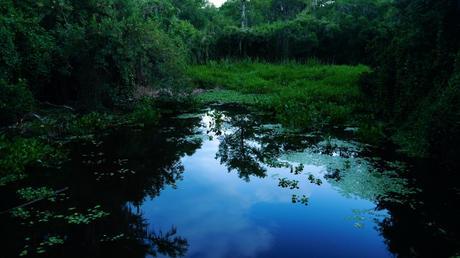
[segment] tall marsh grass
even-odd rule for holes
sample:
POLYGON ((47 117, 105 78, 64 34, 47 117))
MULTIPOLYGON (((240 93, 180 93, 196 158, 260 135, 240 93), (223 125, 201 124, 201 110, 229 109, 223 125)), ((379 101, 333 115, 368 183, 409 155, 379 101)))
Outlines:
POLYGON ((358 83, 361 75, 370 70, 367 66, 361 65, 355 66, 322 64, 315 60, 302 64, 294 62, 287 62, 279 64, 272 64, 247 60, 237 63, 229 61, 214 62, 204 65, 191 66, 188 71, 194 87, 212 90, 198 97, 203 102, 233 102, 256 106, 274 112, 278 120, 286 125, 294 127, 320 127, 331 124, 340 125, 351 123, 354 119, 354 114, 359 107, 361 95, 358 83))

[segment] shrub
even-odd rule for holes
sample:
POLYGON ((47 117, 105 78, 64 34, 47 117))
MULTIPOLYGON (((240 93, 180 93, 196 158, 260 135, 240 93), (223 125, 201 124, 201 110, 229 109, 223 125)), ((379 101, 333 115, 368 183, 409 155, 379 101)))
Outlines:
POLYGON ((152 125, 157 123, 159 118, 159 114, 157 110, 155 109, 153 100, 146 98, 142 98, 136 105, 133 111, 129 116, 131 122, 135 123, 148 125, 152 125))
POLYGON ((60 103, 72 103, 87 109, 112 106, 122 98, 129 98, 134 86, 165 87, 181 87, 185 82, 183 74, 186 58, 185 45, 176 37, 168 33, 167 29, 157 18, 157 12, 148 12, 158 1, 115 0, 47 1, 21 1, 5 0, 0 7, 0 76, 6 84, 17 81, 21 77, 31 83, 29 87, 35 98, 60 103))
POLYGON ((34 100, 32 94, 26 85, 25 81, 19 81, 16 85, 8 84, 4 81, 0 79, 0 125, 3 125, 17 121, 23 115, 32 110, 34 104, 34 100))

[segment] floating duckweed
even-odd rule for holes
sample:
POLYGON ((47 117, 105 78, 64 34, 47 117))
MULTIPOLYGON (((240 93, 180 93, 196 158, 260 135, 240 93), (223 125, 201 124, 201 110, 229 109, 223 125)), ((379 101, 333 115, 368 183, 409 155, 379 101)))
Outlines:
MULTIPOLYGON (((60 245, 64 244, 64 238, 60 236, 49 236, 43 241, 38 244, 38 247, 34 248, 27 245, 24 246, 22 251, 19 254, 19 256, 26 256, 31 252, 35 251, 38 254, 42 254, 47 252, 46 248, 48 248, 52 247, 56 245, 60 245)), ((27 242, 31 238, 26 238, 27 242)))
POLYGON ((100 205, 98 205, 93 208, 91 208, 87 209, 87 213, 85 214, 76 212, 72 214, 65 217, 65 220, 70 224, 89 224, 94 221, 98 219, 109 215, 110 214, 101 210, 100 209, 100 205))
POLYGON ((49 198, 50 200, 54 200, 54 198, 52 198, 55 194, 54 190, 48 187, 41 187, 37 188, 28 187, 17 190, 17 193, 21 199, 26 201, 30 201, 38 199, 42 199, 49 198))
MULTIPOLYGON (((292 162, 320 166, 324 166, 325 177, 332 185, 336 187, 340 193, 346 197, 358 197, 372 201, 381 200, 400 202, 405 198, 415 193, 419 190, 409 187, 407 180, 397 175, 404 172, 404 164, 398 162, 387 164, 390 166, 385 169, 377 166, 371 161, 364 158, 357 157, 355 152, 361 148, 354 144, 345 144, 336 140, 330 140, 333 149, 340 145, 340 155, 334 155, 334 151, 327 152, 324 147, 327 143, 322 143, 317 146, 307 149, 302 152, 293 152, 282 155, 280 159, 292 162)), ((317 181, 313 176, 308 178, 311 183, 319 184, 323 182, 317 181)))
POLYGON ((12 210, 11 213, 12 216, 17 218, 26 219, 30 218, 31 214, 30 213, 27 209, 20 207, 12 210))
POLYGON ((113 242, 126 238, 124 234, 122 233, 117 235, 111 236, 103 235, 101 239, 100 238, 100 242, 113 242))

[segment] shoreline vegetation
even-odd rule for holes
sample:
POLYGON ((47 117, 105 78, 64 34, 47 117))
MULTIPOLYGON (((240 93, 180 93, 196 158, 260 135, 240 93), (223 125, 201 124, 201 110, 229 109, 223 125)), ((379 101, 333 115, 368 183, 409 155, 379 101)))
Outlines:
POLYGON ((167 102, 169 106, 185 109, 194 102, 235 102, 272 112, 276 120, 286 126, 304 129, 320 129, 328 126, 351 125, 360 127, 361 140, 376 144, 386 141, 394 142, 409 156, 433 158, 451 170, 457 166, 455 159, 459 144, 460 111, 458 106, 460 95, 460 63, 458 7, 456 1, 342 0, 325 2, 305 0, 285 1, 263 0, 243 1, 229 0, 218 9, 206 1, 137 1, 105 0, 99 3, 88 1, 7 1, 1 6, 0 25, 0 126, 5 127, 33 119, 41 103, 72 107, 79 114, 103 113, 108 116, 119 113, 135 111, 130 119, 155 120, 164 107, 159 103, 152 105, 135 102, 152 91, 157 98, 145 102, 167 102), (191 100, 185 93, 194 91, 206 90, 191 100), (243 5, 249 13, 241 13, 243 5))
POLYGON ((39 165, 45 167, 57 166, 67 159, 64 145, 69 142, 92 138, 96 134, 112 128, 127 126, 143 127, 156 125, 163 114, 189 111, 212 104, 233 104, 248 108, 254 111, 264 112, 273 116, 273 122, 277 122, 288 128, 298 129, 306 131, 326 131, 333 127, 354 128, 357 138, 364 143, 376 145, 387 144, 392 141, 403 154, 415 158, 427 158, 422 153, 405 148, 419 138, 408 139, 399 135, 389 138, 395 132, 395 128, 385 128, 385 122, 377 120, 369 108, 372 104, 366 101, 366 95, 362 92, 363 79, 373 71, 366 65, 327 65, 315 60, 303 64, 294 61, 277 64, 250 60, 241 61, 218 61, 203 65, 193 65, 188 67, 186 74, 191 83, 186 92, 178 93, 171 89, 155 91, 140 89, 136 96, 113 110, 91 111, 79 111, 67 105, 57 105, 46 102, 32 112, 28 113, 15 124, 3 128, 0 141, 2 157, 0 163, 1 170, 10 172, 1 176, 0 185, 4 185, 27 177, 24 173, 26 167, 39 165))
POLYGON ((335 125, 339 126, 350 125, 356 120, 357 114, 362 97, 358 84, 361 74, 371 71, 368 67, 361 65, 357 66, 337 65, 324 65, 317 62, 311 62, 307 64, 299 64, 294 62, 283 64, 272 64, 247 61, 238 63, 226 62, 216 62, 206 65, 192 66, 188 72, 194 87, 210 90, 196 97, 198 102, 207 103, 211 102, 234 103, 253 106, 259 109, 272 112, 278 121, 286 126, 304 129, 321 129, 322 127, 335 125))
MULTIPOLYGON (((172 112, 164 108, 173 106, 170 102, 180 105, 185 111, 215 103, 220 104, 235 104, 259 111, 266 112, 273 115, 274 120, 289 128, 321 131, 333 127, 360 127, 367 131, 371 121, 361 114, 365 108, 362 103, 364 97, 359 90, 359 81, 362 75, 371 71, 367 66, 327 65, 315 61, 305 64, 293 62, 278 64, 263 63, 247 60, 243 62, 222 61, 203 65, 190 66, 187 72, 191 82, 191 90, 179 100, 171 100, 175 93, 169 91, 143 94, 130 104, 119 108, 118 112, 93 112, 80 114, 71 107, 46 104, 46 106, 27 116, 18 123, 7 130, 16 134, 11 140, 1 139, 4 154, 1 165, 5 170, 15 171, 0 181, 2 185, 24 177, 24 167, 34 165, 34 161, 39 160, 47 166, 58 162, 49 157, 52 153, 62 159, 65 155, 60 152, 62 143, 91 137, 105 130, 122 126, 154 126, 163 113, 172 112), (18 149, 30 149, 22 154, 18 149)), ((378 143, 383 141, 384 133, 381 128, 372 128, 364 133, 358 130, 360 139, 369 143, 378 143)))

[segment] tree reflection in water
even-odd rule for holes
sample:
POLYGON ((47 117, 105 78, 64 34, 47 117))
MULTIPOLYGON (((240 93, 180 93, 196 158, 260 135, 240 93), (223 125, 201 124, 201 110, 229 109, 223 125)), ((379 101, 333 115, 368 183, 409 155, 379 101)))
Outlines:
POLYGON ((301 141, 297 134, 287 135, 282 132, 277 132, 269 128, 264 128, 261 124, 259 118, 246 113, 241 114, 235 113, 222 112, 213 110, 207 114, 209 118, 207 133, 213 136, 219 136, 220 141, 218 151, 216 157, 222 165, 226 166, 229 172, 237 170, 238 176, 249 183, 251 176, 262 178, 267 177, 267 168, 291 167, 285 162, 280 162, 278 158, 282 153, 288 149, 298 149, 310 143, 301 141))
MULTIPOLYGON (((187 137, 192 134, 199 120, 183 123, 165 125, 161 128, 140 130, 120 129, 107 136, 101 136, 87 142, 75 144, 72 150, 72 161, 55 174, 35 173, 34 182, 45 184, 54 189, 68 185, 68 190, 63 197, 53 201, 43 201, 24 209, 29 216, 2 216, 3 224, 2 229, 11 234, 3 240, 3 257, 17 257, 20 253, 30 255, 45 253, 47 257, 141 257, 163 255, 171 257, 185 256, 188 248, 188 241, 179 235, 180 231, 173 226, 167 232, 153 231, 151 221, 147 222, 139 208, 145 199, 157 197, 167 185, 174 186, 182 177, 184 170, 181 160, 183 156, 192 154, 201 146, 201 142, 188 140, 187 137), (101 216, 88 212, 95 206, 100 208, 101 212, 108 212, 107 216, 101 216), (78 220, 69 222, 72 216, 78 220)), ((18 203, 10 203, 11 208, 18 203)))
POLYGON ((184 256, 186 253, 188 248, 188 244, 187 240, 179 236, 175 236, 177 232, 177 228, 173 227, 169 231, 163 234, 161 231, 157 233, 150 233, 146 238, 151 241, 151 247, 157 247, 157 251, 152 249, 151 255, 155 256, 159 253, 171 257, 177 257, 184 256))
MULTIPOLYGON (((406 168, 400 166, 398 162, 388 162, 378 157, 366 156, 374 152, 353 141, 342 141, 329 137, 309 137, 278 131, 272 128, 266 130, 256 117, 246 114, 234 114, 227 112, 218 112, 218 118, 211 112, 210 117, 218 121, 209 123, 208 133, 218 132, 220 139, 219 148, 215 158, 230 171, 237 171, 240 178, 248 182, 251 176, 263 178, 267 176, 267 168, 282 167, 291 168, 291 174, 302 175, 303 165, 325 166, 325 174, 316 177, 310 174, 307 178, 311 183, 320 186, 324 180, 337 188, 341 194, 348 198, 357 197, 375 202, 375 210, 361 211, 360 217, 365 216, 378 225, 378 229, 384 237, 390 251, 401 257, 451 257, 459 254, 459 234, 458 219, 460 215, 458 204, 458 192, 454 189, 456 180, 452 180, 450 185, 440 178, 438 184, 433 184, 433 177, 426 171, 430 166, 433 171, 439 168, 435 164, 406 168), (384 211, 388 212, 387 216, 381 217, 384 211), (300 164, 297 168, 294 164, 300 164)), ((280 187, 295 188, 297 181, 280 178, 280 187)), ((293 202, 297 202, 299 196, 293 195, 293 202)), ((363 226, 360 222, 355 225, 363 226)))
POLYGON ((382 201, 378 204, 379 208, 388 210, 389 216, 379 224, 379 229, 386 240, 389 250, 393 253, 397 254, 401 257, 457 257, 460 253, 460 225, 458 221, 460 217, 460 212, 458 205, 460 201, 458 189, 456 185, 459 180, 458 175, 455 175, 456 171, 449 175, 449 180, 446 180, 447 172, 442 176, 433 177, 432 174, 435 170, 441 175, 438 164, 424 161, 417 164, 412 168, 411 179, 412 184, 423 190, 418 192, 401 202, 396 202, 382 201))
POLYGON ((229 172, 235 169, 238 173, 239 177, 248 182, 251 175, 262 178, 266 176, 266 169, 261 165, 264 157, 264 149, 258 144, 256 135, 251 125, 252 121, 246 116, 241 116, 237 115, 230 118, 230 122, 234 128, 234 131, 230 133, 225 133, 219 145, 219 149, 215 157, 220 160, 221 163, 227 167, 229 172))
MULTIPOLYGON (((241 179, 247 182, 253 177, 271 179, 267 176, 271 168, 285 168, 287 178, 276 178, 283 191, 292 191, 292 202, 304 205, 314 201, 300 191, 307 185, 314 187, 332 187, 344 197, 364 199, 375 203, 376 207, 372 210, 356 211, 360 217, 368 215, 383 236, 391 252, 402 257, 447 257, 455 255, 458 250, 458 221, 459 213, 457 192, 447 189, 454 189, 455 179, 448 182, 439 176, 437 184, 429 177, 420 179, 418 169, 413 173, 400 173, 396 167, 380 159, 364 156, 360 145, 350 141, 340 141, 335 138, 284 131, 281 126, 264 124, 261 118, 246 112, 212 110, 202 118, 174 119, 156 129, 123 129, 89 142, 76 144, 73 148, 72 162, 57 173, 34 173, 34 182, 57 190, 66 185, 69 189, 61 199, 41 202, 26 209, 32 215, 28 217, 18 217, 2 216, 2 230, 9 233, 3 237, 4 257, 15 257, 24 250, 34 255, 45 240, 46 257, 134 257, 159 256, 178 257, 186 255, 190 243, 180 235, 180 229, 171 224, 168 231, 154 231, 155 221, 147 221, 140 208, 147 198, 157 198, 166 187, 174 187, 178 181, 182 180, 185 169, 181 159, 186 155, 192 155, 201 145, 202 136, 218 139, 218 148, 215 157, 229 172, 236 171, 241 179), (69 215, 82 214, 96 206, 111 214, 87 223, 68 223, 65 218, 69 215), (306 170, 309 165, 323 168, 322 173, 313 174, 306 170), (61 244, 47 246, 56 235, 65 241, 61 244), (388 217, 375 219, 380 211, 388 211, 388 217), (204 129, 203 133, 196 134, 198 129, 204 129), (89 161, 91 155, 99 157, 89 161), (424 191, 413 190, 421 187, 424 191)), ((0 191, 0 196, 7 196, 3 200, 16 201, 0 191)), ((7 203, 10 208, 19 203, 7 203)))

